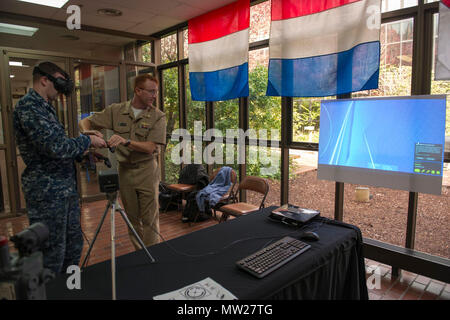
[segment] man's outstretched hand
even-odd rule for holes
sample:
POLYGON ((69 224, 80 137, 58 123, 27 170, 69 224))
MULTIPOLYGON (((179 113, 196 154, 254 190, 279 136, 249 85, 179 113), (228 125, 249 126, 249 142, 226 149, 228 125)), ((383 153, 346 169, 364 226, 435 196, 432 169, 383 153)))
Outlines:
POLYGON ((91 145, 89 146, 96 148, 104 148, 108 147, 104 139, 95 135, 89 135, 89 137, 91 140, 91 145))

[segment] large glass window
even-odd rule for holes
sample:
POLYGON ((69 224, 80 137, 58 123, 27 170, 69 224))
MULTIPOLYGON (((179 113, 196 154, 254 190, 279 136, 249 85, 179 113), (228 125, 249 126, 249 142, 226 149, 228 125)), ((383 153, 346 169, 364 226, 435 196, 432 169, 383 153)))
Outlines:
POLYGON ((165 153, 164 157, 165 161, 165 176, 162 180, 169 184, 173 183, 177 183, 179 175, 180 169, 180 165, 175 163, 174 161, 174 157, 178 157, 176 158, 183 156, 179 153, 175 153, 174 148, 178 145, 179 145, 179 141, 174 141, 168 140, 165 149, 165 153), (175 154, 173 155, 174 152, 175 154))
POLYGON ((396 190, 371 186, 366 186, 350 184, 345 184, 344 205, 344 221, 359 227, 364 237, 373 239, 400 246, 405 246, 409 191, 396 190), (364 196, 368 194, 368 199, 364 196))
POLYGON ((175 33, 162 38, 161 39, 161 64, 169 63, 170 62, 176 61, 178 60, 177 53, 177 34, 175 33))
POLYGON ((382 0, 382 12, 385 12, 397 10, 414 6, 418 6, 418 0, 382 0))
POLYGON ((266 96, 266 90, 268 78, 268 62, 269 58, 268 53, 268 48, 249 51, 249 127, 255 130, 258 138, 260 138, 260 132, 265 131, 264 139, 274 139, 279 140, 281 136, 280 130, 281 128, 281 98, 266 96))
POLYGON ((289 203, 305 208, 319 210, 322 216, 334 219, 335 184, 331 181, 321 180, 317 179, 317 161, 318 155, 317 151, 313 151, 290 149, 289 154, 289 203))
MULTIPOLYGON (((111 65, 102 65, 86 63, 81 62, 75 66, 75 92, 76 96, 78 121, 90 115, 95 112, 99 112, 111 104, 120 102, 119 75, 119 70, 118 66, 111 65)), ((98 184, 98 177, 97 173, 101 170, 109 169, 103 162, 99 162, 92 168, 85 163, 80 163, 81 173, 80 171, 81 183, 81 193, 83 197, 93 196, 101 193, 98 184)), ((115 154, 104 148, 95 151, 110 159, 112 165, 116 167, 116 161, 115 154)), ((106 140, 114 133, 110 130, 101 130, 106 140)))
POLYGON ((335 96, 331 97, 317 98, 294 98, 293 101, 292 115, 293 123, 293 134, 292 139, 296 142, 306 142, 319 143, 320 111, 320 106, 321 100, 326 99, 335 99, 335 96))
POLYGON ((152 45, 150 42, 145 44, 140 47, 141 52, 142 62, 151 63, 152 61, 152 45))
POLYGON ((205 130, 205 101, 193 101, 191 94, 189 76, 189 65, 186 65, 186 73, 185 77, 186 81, 186 102, 187 124, 187 129, 192 135, 196 133, 194 131, 195 127, 195 122, 201 122, 201 135, 205 130))
POLYGON ((239 128, 239 99, 230 100, 214 102, 214 127, 219 130, 225 135, 227 129, 235 129, 239 128))
MULTIPOLYGON (((405 246, 409 193, 405 191, 361 185, 345 184, 344 205, 344 221, 358 226, 365 237, 401 246, 405 246), (369 198, 364 197, 364 201, 360 201, 359 194, 369 195, 369 198), (388 222, 390 228, 385 227, 388 222)), ((353 97, 370 96, 407 96, 411 94, 413 47, 413 18, 381 24, 380 38, 381 46, 379 88, 375 90, 364 91, 353 94, 353 97)), ((403 2, 396 4, 403 8, 412 2, 403 2)), ((392 4, 391 10, 400 9, 392 4)))
POLYGON ((188 37, 188 29, 185 29, 183 32, 183 56, 182 58, 184 59, 188 58, 189 54, 188 37))
POLYGON ((150 42, 139 44, 135 42, 133 42, 124 47, 124 52, 125 60, 129 61, 144 62, 153 62, 152 59, 152 43, 150 42))
POLYGON ((162 80, 164 112, 165 112, 167 124, 166 131, 167 135, 169 135, 169 139, 165 151, 165 177, 164 181, 168 183, 176 183, 179 175, 180 165, 173 162, 172 149, 180 142, 170 141, 170 138, 175 129, 179 128, 179 114, 178 91, 178 68, 173 68, 162 70, 162 80))
MULTIPOLYGON (((450 258, 450 250, 448 236, 448 230, 450 230, 450 220, 449 216, 450 200, 450 163, 444 163, 441 196, 424 194, 419 194, 415 246, 417 250, 446 258, 450 258)), ((447 95, 446 121, 446 132, 445 134, 446 142, 444 151, 448 154, 450 153, 450 81, 438 81, 434 80, 436 53, 437 55, 438 33, 438 14, 434 14, 433 53, 433 59, 431 80, 431 94, 443 94, 447 95)))
MULTIPOLYGON (((213 165, 213 170, 224 166, 228 166, 234 169, 237 174, 239 171, 238 146, 235 144, 224 144, 226 143, 219 144, 213 145, 214 142, 207 142, 205 145, 205 149, 210 153, 218 160, 213 165), (215 146, 216 150, 214 152, 210 152, 215 146), (207 150, 206 148, 211 148, 207 150)), ((225 138, 222 140, 225 142, 225 138)))
MULTIPOLYGON (((269 184, 269 192, 265 201, 265 207, 272 206, 276 206, 280 205, 281 159, 281 148, 271 147, 250 145, 247 147, 246 170, 246 174, 249 176, 257 176, 266 178, 269 184)), ((259 206, 263 197, 261 194, 251 191, 247 191, 247 202, 259 206)))
POLYGON ((80 63, 75 68, 75 78, 78 120, 80 120, 88 116, 93 112, 97 112, 102 111, 106 106, 120 101, 119 78, 119 71, 117 66, 109 66, 86 63, 80 63))
POLYGON ((179 114, 178 91, 178 68, 174 68, 166 69, 162 71, 163 81, 163 91, 164 111, 166 115, 167 125, 166 130, 167 134, 172 134, 173 130, 179 128, 179 114))
POLYGON ((380 34, 381 49, 380 62, 379 87, 378 89, 354 93, 352 97, 369 96, 405 96, 411 94, 412 66, 413 52, 413 18, 382 24, 380 34))
MULTIPOLYGON (((433 43, 433 55, 431 80, 431 94, 443 94, 447 95, 446 121, 446 136, 450 136, 450 80, 442 81, 434 80, 435 76, 435 68, 437 51, 438 41, 438 31, 439 15, 434 13, 433 43)), ((450 150, 446 151, 450 153, 450 150)), ((450 144, 450 141, 447 142, 450 144)), ((450 145, 447 147, 450 148, 450 145)))
POLYGON ((250 26, 249 43, 267 39, 269 38, 270 30, 271 14, 270 16, 271 10, 271 1, 269 0, 256 5, 250 6, 250 26))

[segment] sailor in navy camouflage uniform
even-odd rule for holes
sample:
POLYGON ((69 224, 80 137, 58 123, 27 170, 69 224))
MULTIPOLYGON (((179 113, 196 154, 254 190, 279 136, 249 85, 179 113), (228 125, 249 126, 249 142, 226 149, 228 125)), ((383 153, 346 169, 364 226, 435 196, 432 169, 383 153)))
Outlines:
POLYGON ((49 239, 43 251, 44 259, 44 267, 48 268, 57 273, 66 272, 67 267, 71 265, 78 265, 81 256, 83 241, 80 223, 80 211, 76 180, 76 171, 74 159, 80 160, 89 147, 106 147, 105 141, 97 137, 81 135, 76 138, 68 138, 62 125, 57 118, 55 110, 50 101, 57 99, 62 90, 51 79, 59 78, 68 79, 68 75, 56 65, 50 62, 43 62, 33 72, 33 87, 16 105, 13 116, 13 121, 18 149, 26 167, 22 175, 22 189, 25 197, 30 225, 37 222, 43 222, 49 229, 49 239))

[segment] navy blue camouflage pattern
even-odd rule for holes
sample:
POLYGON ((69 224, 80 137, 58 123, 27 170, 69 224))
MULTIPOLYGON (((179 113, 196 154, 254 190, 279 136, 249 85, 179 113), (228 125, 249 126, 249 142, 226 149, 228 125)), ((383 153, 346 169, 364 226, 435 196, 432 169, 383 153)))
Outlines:
POLYGON ((44 267, 49 269, 56 273, 65 273, 68 267, 72 265, 78 265, 80 260, 83 246, 83 240, 80 223, 80 213, 79 200, 78 196, 71 196, 67 198, 54 199, 53 201, 37 201, 30 199, 26 200, 28 215, 30 225, 37 222, 45 223, 49 230, 49 237, 43 248, 44 267))
POLYGON ((62 125, 57 118, 54 107, 43 99, 35 90, 31 89, 16 105, 13 116, 13 121, 18 149, 26 167, 22 175, 22 188, 25 196, 37 200, 61 198, 77 194, 76 183, 76 173, 74 159, 80 158, 90 145, 90 137, 82 135, 76 138, 68 138, 62 125))
POLYGON ((64 128, 57 118, 54 107, 43 99, 35 90, 31 89, 16 105, 13 116, 13 121, 17 145, 26 167, 22 175, 22 188, 25 197, 30 225, 36 222, 43 222, 49 228, 49 238, 43 250, 44 266, 57 273, 66 272, 67 267, 71 265, 78 265, 83 245, 83 241, 80 223, 80 214, 79 199, 77 191, 75 160, 81 160, 82 155, 90 147, 90 137, 82 135, 76 138, 67 137, 64 128))

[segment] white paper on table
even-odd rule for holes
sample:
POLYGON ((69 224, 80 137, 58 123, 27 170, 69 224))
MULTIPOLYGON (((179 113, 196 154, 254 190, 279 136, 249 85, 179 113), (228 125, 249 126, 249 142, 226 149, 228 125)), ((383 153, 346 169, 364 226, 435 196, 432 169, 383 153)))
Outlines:
POLYGON ((237 297, 230 292, 212 279, 209 277, 200 281, 177 290, 172 291, 164 294, 158 295, 153 297, 154 300, 221 300, 237 300, 237 297))

